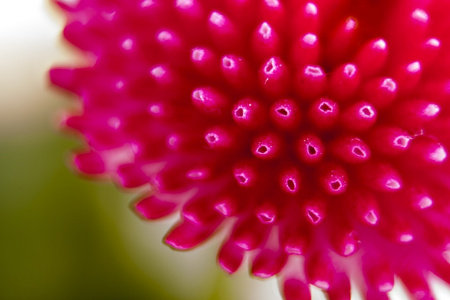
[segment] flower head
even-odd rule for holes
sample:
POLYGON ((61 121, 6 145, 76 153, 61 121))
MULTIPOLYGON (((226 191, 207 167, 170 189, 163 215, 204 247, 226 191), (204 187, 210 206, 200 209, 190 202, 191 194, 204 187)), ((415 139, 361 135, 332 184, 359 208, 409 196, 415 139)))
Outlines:
POLYGON ((82 109, 63 120, 63 125, 82 134, 86 143, 85 151, 75 154, 74 164, 83 174, 108 176, 125 188, 152 187, 135 205, 137 212, 146 219, 157 219, 179 211, 180 220, 164 239, 173 249, 191 249, 209 238, 222 225, 229 233, 218 254, 219 265, 232 274, 239 268, 245 255, 251 256, 251 274, 264 278, 279 274, 284 295, 287 300, 309 299, 309 283, 326 291, 331 299, 350 299, 350 277, 360 278, 359 284, 368 299, 386 299, 397 274, 415 299, 432 299, 426 280, 431 272, 450 283, 450 264, 444 259, 450 248, 450 165, 446 155, 450 145, 450 2, 445 0, 424 1, 318 0, 304 1, 284 0, 80 0, 71 4, 55 1, 65 10, 68 22, 64 30, 65 39, 94 58, 92 66, 81 68, 54 68, 50 74, 53 83, 78 95, 82 109))

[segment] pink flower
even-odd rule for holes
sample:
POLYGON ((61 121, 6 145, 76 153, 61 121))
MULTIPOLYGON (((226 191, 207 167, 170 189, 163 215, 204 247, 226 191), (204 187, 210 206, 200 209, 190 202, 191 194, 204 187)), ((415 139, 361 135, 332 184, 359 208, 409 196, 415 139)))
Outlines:
POLYGON ((357 281, 367 299, 387 299, 397 274, 414 299, 432 299, 427 282, 431 272, 450 283, 450 266, 444 255, 450 248, 450 166, 447 154, 450 144, 450 2, 446 0, 378 0, 285 0, 81 0, 74 4, 57 3, 68 15, 63 37, 92 58, 92 66, 81 68, 55 68, 49 73, 53 83, 78 95, 81 109, 63 121, 63 126, 83 134, 86 150, 75 155, 74 164, 83 174, 109 177, 125 188, 152 187, 135 205, 137 212, 146 219, 157 219, 180 211, 180 220, 164 239, 174 249, 185 250, 197 246, 222 227, 229 233, 218 254, 219 264, 229 273, 236 272, 246 255, 251 256, 251 274, 263 278, 279 275, 286 300, 310 299, 309 283, 323 289, 331 299, 350 299, 350 277, 357 281))

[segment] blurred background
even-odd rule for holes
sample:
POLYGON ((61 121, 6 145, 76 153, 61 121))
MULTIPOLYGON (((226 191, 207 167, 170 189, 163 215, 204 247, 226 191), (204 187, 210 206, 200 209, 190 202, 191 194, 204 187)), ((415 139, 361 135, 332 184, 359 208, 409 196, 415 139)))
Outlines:
MULTIPOLYGON (((0 0, 0 299, 124 299, 177 300, 276 300, 280 299, 276 279, 263 281, 250 279, 246 265, 232 278, 217 267, 215 259, 220 237, 190 252, 176 252, 163 245, 161 240, 175 219, 149 223, 137 218, 128 205, 136 195, 124 193, 110 183, 86 181, 70 171, 66 164, 67 156, 79 143, 72 137, 59 133, 56 124, 58 114, 73 101, 70 96, 48 86, 47 71, 53 65, 72 65, 78 60, 76 51, 62 41, 60 35, 64 22, 63 18, 47 0, 0 0)), ((405 299, 405 295, 396 289, 392 294, 393 299, 405 299)), ((319 290, 313 289, 313 299, 324 299, 319 290)))

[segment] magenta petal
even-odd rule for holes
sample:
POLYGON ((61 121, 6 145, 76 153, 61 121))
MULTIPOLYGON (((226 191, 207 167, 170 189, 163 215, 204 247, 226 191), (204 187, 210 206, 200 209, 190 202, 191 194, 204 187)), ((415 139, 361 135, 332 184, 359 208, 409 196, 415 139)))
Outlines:
POLYGON ((300 255, 305 254, 308 248, 310 236, 309 237, 310 232, 308 227, 304 225, 304 226, 291 226, 283 230, 284 233, 280 236, 280 241, 282 246, 284 250, 287 254, 293 254, 300 255))
POLYGON ((365 185, 370 188, 378 191, 389 192, 394 192, 402 188, 402 180, 398 172, 394 167, 389 164, 380 162, 371 162, 361 166, 360 170, 360 174, 361 182, 365 185))
POLYGON ((406 270, 400 273, 400 278, 411 296, 414 299, 426 300, 430 300, 434 299, 431 293, 430 288, 425 277, 421 274, 416 271, 418 270, 410 270, 406 269, 406 270))
POLYGON ((330 94, 332 98, 340 102, 349 100, 357 90, 359 86, 360 82, 360 75, 359 68, 353 64, 345 64, 336 68, 330 78, 330 94))
POLYGON ((306 260, 305 265, 305 270, 306 276, 309 282, 317 287, 322 289, 326 291, 329 290, 333 280, 333 274, 334 272, 333 267, 330 263, 330 258, 326 256, 323 253, 315 252, 306 260))
POLYGON ((49 75, 51 83, 69 91, 74 92, 77 90, 76 79, 76 74, 77 70, 75 69, 61 68, 54 68, 49 71, 49 75))
POLYGON ((68 24, 64 29, 63 33, 65 38, 71 43, 77 47, 83 50, 88 51, 92 51, 96 48, 93 47, 94 43, 94 37, 86 30, 87 28, 80 22, 74 22, 68 24))
POLYGON ((277 274, 280 272, 286 262, 287 257, 284 252, 280 251, 276 251, 264 249, 259 253, 257 255, 252 263, 251 272, 253 275, 261 278, 268 278, 277 274))
POLYGON ((308 284, 298 279, 294 278, 287 278, 283 283, 283 292, 286 300, 311 300, 311 296, 308 284))
POLYGON ((330 239, 331 244, 333 248, 339 255, 344 256, 349 256, 359 250, 361 242, 357 235, 356 231, 353 228, 341 221, 341 226, 337 226, 331 230, 330 239))
POLYGON ((191 222, 187 220, 185 220, 178 224, 168 233, 164 239, 165 243, 171 247, 177 250, 188 250, 198 245, 203 242, 211 236, 215 231, 218 226, 222 222, 218 221, 208 225, 198 225, 191 222))
POLYGON ((185 177, 186 169, 182 167, 171 167, 173 168, 168 168, 161 171, 156 175, 153 181, 156 186, 160 190, 158 191, 166 193, 175 192, 181 190, 187 187, 189 184, 185 177))
POLYGON ((330 288, 327 292, 329 300, 350 300, 351 298, 351 288, 350 281, 348 277, 345 273, 338 273, 340 274, 336 274, 334 278, 333 283, 330 288))
POLYGON ((297 90, 297 94, 303 99, 309 100, 309 101, 323 94, 327 84, 326 83, 327 79, 324 71, 320 66, 314 65, 308 65, 302 69, 297 72, 296 81, 295 86, 297 90))
POLYGON ((367 42, 366 44, 361 47, 355 58, 356 64, 360 69, 362 74, 367 77, 377 73, 383 68, 385 63, 388 56, 388 50, 386 41, 383 39, 376 39, 367 42))
POLYGON ((377 262, 373 261, 368 261, 369 257, 364 262, 368 265, 364 269, 364 274, 369 288, 375 291, 379 291, 381 293, 386 293, 392 290, 394 286, 394 276, 388 264, 388 263, 378 260, 377 262))
POLYGON ((241 248, 237 246, 231 241, 227 241, 220 250, 218 254, 218 262, 221 267, 227 272, 231 274, 237 271, 241 265, 244 258, 245 251, 241 248))
POLYGON ((370 289, 367 290, 365 295, 366 299, 367 300, 389 300, 389 298, 388 294, 383 292, 379 292, 378 290, 370 288, 370 289))
POLYGON ((340 114, 339 111, 339 105, 334 101, 329 98, 325 97, 321 97, 314 102, 310 107, 308 113, 309 121, 321 130, 326 130, 331 128, 336 125, 340 114))
POLYGON ((141 200, 135 204, 135 208, 138 213, 145 218, 152 220, 161 218, 173 213, 177 206, 175 203, 167 201, 162 200, 156 195, 152 195, 141 200))
POLYGON ((270 116, 275 125, 283 129, 291 130, 297 128, 297 127, 301 121, 301 114, 300 109, 297 103, 291 99, 283 99, 279 100, 272 105, 270 109, 270 116))
POLYGON ((256 128, 261 125, 266 121, 266 113, 264 107, 258 102, 250 98, 244 98, 234 104, 232 111, 232 115, 234 122, 244 127, 252 128, 256 128))
POLYGON ((280 43, 279 36, 277 32, 276 28, 272 27, 270 22, 267 21, 260 24, 254 31, 252 37, 252 42, 251 42, 254 53, 258 56, 259 61, 263 61, 265 59, 269 59, 267 58, 275 56, 279 53, 280 47, 280 43))
POLYGON ((214 203, 212 197, 208 196, 202 197, 195 197, 188 201, 183 208, 182 213, 183 217, 194 223, 201 225, 202 224, 208 224, 222 218, 222 215, 217 211, 213 205, 214 203))
POLYGON ((213 11, 209 16, 208 23, 209 30, 212 38, 218 48, 233 52, 241 48, 242 43, 241 42, 242 37, 239 30, 232 21, 228 17, 221 13, 217 11, 213 11))
POLYGON ((432 271, 443 280, 450 284, 450 263, 447 261, 443 259, 436 259, 433 264, 434 268, 432 271))
POLYGON ((260 246, 261 244, 267 236, 268 230, 265 224, 260 223, 256 218, 248 218, 248 219, 235 225, 234 229, 230 238, 230 240, 243 249, 248 251, 253 250, 260 246))
POLYGON ((88 152, 84 153, 81 153, 76 155, 73 160, 74 165, 82 172, 89 175, 98 175, 104 173, 106 169, 105 168, 105 164, 100 154, 95 152, 88 152))
POLYGON ((372 79, 365 84, 363 95, 365 96, 364 98, 370 103, 371 103, 377 108, 383 108, 391 104, 395 99, 397 95, 397 84, 392 78, 384 77, 372 79))
POLYGON ((149 178, 147 174, 144 173, 141 167, 134 164, 125 164, 118 167, 117 173, 118 177, 121 185, 126 188, 133 188, 138 187, 145 184, 149 182, 149 178))
POLYGON ((196 47, 191 50, 191 56, 190 60, 191 60, 194 67, 201 74, 213 78, 217 78, 219 73, 219 60, 217 56, 211 49, 203 47, 196 47))

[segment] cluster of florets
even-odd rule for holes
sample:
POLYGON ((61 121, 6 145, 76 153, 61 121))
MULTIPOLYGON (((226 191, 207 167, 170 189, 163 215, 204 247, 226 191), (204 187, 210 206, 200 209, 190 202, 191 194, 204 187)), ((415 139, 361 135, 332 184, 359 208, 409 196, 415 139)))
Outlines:
POLYGON ((279 274, 284 295, 289 300, 310 298, 309 283, 327 291, 330 299, 350 299, 349 275, 361 279, 359 283, 367 299, 386 299, 394 284, 394 274, 400 278, 414 299, 432 299, 426 280, 430 271, 450 283, 450 266, 443 255, 448 248, 450 235, 450 166, 447 154, 450 144, 450 2, 445 0, 427 1, 314 0, 308 1, 278 0, 80 0, 72 4, 56 1, 67 13, 66 40, 87 53, 93 64, 83 68, 56 68, 51 71, 51 82, 78 95, 82 109, 63 120, 63 125, 82 134, 86 148, 74 156, 74 164, 83 174, 108 176, 125 188, 148 186, 150 191, 136 202, 135 208, 143 218, 157 219, 179 211, 181 219, 164 239, 174 249, 191 249, 210 237, 223 223, 229 233, 218 254, 218 262, 230 274, 238 270, 246 254, 250 256, 251 274, 264 278, 279 274))

